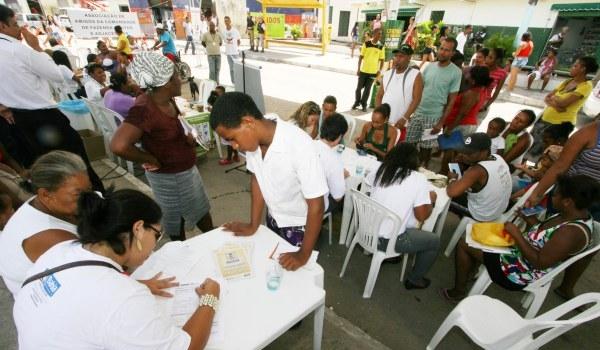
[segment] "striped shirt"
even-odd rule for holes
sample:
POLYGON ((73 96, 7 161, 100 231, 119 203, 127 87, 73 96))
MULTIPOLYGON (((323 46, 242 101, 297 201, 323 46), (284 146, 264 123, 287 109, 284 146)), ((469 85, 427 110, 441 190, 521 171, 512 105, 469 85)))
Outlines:
POLYGON ((594 148, 582 151, 578 156, 569 169, 567 175, 586 175, 600 182, 600 122, 597 122, 598 129, 597 134, 597 140, 596 144, 594 148))

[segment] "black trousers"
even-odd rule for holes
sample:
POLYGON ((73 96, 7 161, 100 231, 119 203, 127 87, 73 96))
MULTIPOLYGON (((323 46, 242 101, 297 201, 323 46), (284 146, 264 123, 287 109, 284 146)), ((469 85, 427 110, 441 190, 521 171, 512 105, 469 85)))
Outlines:
POLYGON ((354 105, 357 106, 360 104, 363 108, 366 108, 372 85, 377 74, 371 74, 360 72, 356 89, 355 94, 355 100, 354 105), (363 90, 362 93, 362 98, 361 95, 361 90, 363 90))
POLYGON ((100 179, 92 168, 86 153, 81 137, 76 130, 71 127, 68 118, 57 109, 24 110, 12 109, 13 116, 15 121, 14 125, 8 124, 4 118, 0 118, 0 138, 8 153, 24 167, 29 168, 38 157, 53 150, 62 150, 71 152, 80 156, 86 164, 88 175, 94 190, 104 192, 104 187, 100 179))

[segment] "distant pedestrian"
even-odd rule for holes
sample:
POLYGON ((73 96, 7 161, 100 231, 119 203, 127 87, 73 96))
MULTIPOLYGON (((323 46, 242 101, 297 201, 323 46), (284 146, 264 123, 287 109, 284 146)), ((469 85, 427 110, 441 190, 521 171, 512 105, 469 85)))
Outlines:
POLYGON ((553 48, 558 51, 564 42, 564 39, 569 29, 566 25, 565 27, 562 27, 560 32, 554 35, 549 39, 548 44, 551 48, 553 48))
POLYGON ((355 101, 352 107, 353 110, 357 109, 360 104, 363 112, 367 112, 367 101, 370 94, 371 87, 379 71, 381 70, 385 56, 384 45, 379 41, 381 37, 381 29, 377 29, 373 31, 373 35, 370 41, 365 42, 362 46, 358 64, 357 76, 359 77, 355 93, 355 101))
POLYGON ((487 111, 489 107, 496 99, 505 81, 508 74, 502 67, 502 62, 504 58, 504 49, 500 48, 492 48, 489 52, 485 59, 485 62, 489 70, 489 74, 492 80, 487 89, 487 99, 482 112, 478 117, 481 122, 487 115, 487 111))
POLYGON ((468 40, 468 39, 472 32, 472 25, 466 25, 463 31, 457 35, 456 39, 458 43, 457 47, 457 51, 461 52, 464 56, 464 48, 468 40))
POLYGON ((351 45, 351 58, 355 57, 354 56, 354 51, 358 42, 359 31, 358 28, 358 22, 355 22, 355 23, 351 31, 352 44, 351 45))
POLYGON ((231 82, 234 83, 234 60, 237 60, 239 53, 239 46, 241 43, 241 37, 239 31, 231 25, 231 20, 229 16, 225 16, 224 20, 226 28, 223 33, 223 37, 225 44, 225 51, 229 67, 231 82))
POLYGON ((410 17, 409 22, 407 29, 403 34, 404 35, 405 35, 402 43, 408 45, 414 50, 416 46, 417 42, 417 27, 415 19, 415 17, 410 17))
POLYGON ((532 40, 531 33, 527 32, 522 35, 520 44, 513 54, 514 59, 511 66, 510 75, 507 90, 511 93, 516 83, 518 74, 523 67, 528 63, 528 57, 533 53, 534 44, 532 40))
POLYGON ((371 26, 372 31, 379 30, 383 29, 382 28, 381 14, 377 14, 375 19, 372 21, 371 26))
POLYGON ((255 37, 254 32, 255 24, 250 12, 248 10, 246 20, 247 22, 246 27, 246 31, 249 38, 250 48, 251 51, 258 51, 256 50, 255 49, 255 37))
POLYGON ((265 53, 264 52, 264 46, 266 31, 266 25, 263 18, 259 17, 256 27, 257 27, 258 39, 256 47, 256 51, 257 53, 260 46, 261 48, 261 52, 265 53))
POLYGON ((190 17, 186 17, 185 21, 183 25, 186 37, 186 45, 184 50, 184 54, 187 54, 188 47, 189 47, 191 43, 192 52, 192 55, 195 55, 195 46, 193 37, 194 33, 194 31, 193 26, 191 22, 190 17))
POLYGON ((202 46, 206 48, 208 62, 209 64, 209 79, 215 81, 219 85, 219 77, 221 62, 221 53, 220 48, 222 44, 222 39, 220 35, 216 31, 215 25, 213 21, 208 21, 208 25, 209 31, 203 35, 202 40, 202 46))

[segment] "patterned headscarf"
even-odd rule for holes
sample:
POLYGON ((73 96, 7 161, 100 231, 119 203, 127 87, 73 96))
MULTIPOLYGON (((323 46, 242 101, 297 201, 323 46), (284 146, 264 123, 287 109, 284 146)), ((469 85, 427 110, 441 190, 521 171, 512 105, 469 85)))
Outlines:
POLYGON ((143 51, 136 54, 134 59, 128 68, 134 81, 142 88, 152 89, 153 88, 163 86, 168 83, 174 73, 174 63, 160 53, 152 51, 143 51))

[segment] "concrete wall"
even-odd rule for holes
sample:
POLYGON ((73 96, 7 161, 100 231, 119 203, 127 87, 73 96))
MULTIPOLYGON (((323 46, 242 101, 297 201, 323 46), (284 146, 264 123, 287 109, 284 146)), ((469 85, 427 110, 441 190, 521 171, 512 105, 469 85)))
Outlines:
MULTIPOLYGON (((493 26, 518 27, 523 19, 527 5, 527 1, 523 0, 477 0, 470 1, 442 0, 432 0, 428 1, 424 1, 425 5, 417 14, 417 21, 420 22, 429 19, 432 11, 445 11, 443 22, 449 24, 463 25, 467 24, 493 26)), ((551 6, 556 3, 597 3, 599 0, 539 0, 529 27, 548 28, 553 27, 558 15, 558 11, 550 11, 551 6)))
POLYGON ((331 39, 341 41, 346 41, 350 42, 351 38, 350 33, 355 22, 359 21, 359 16, 360 10, 358 6, 351 4, 351 1, 347 0, 329 0, 329 6, 333 8, 331 39), (340 15, 340 11, 350 11, 350 18, 348 31, 348 35, 340 37, 338 35, 339 23, 340 15))

